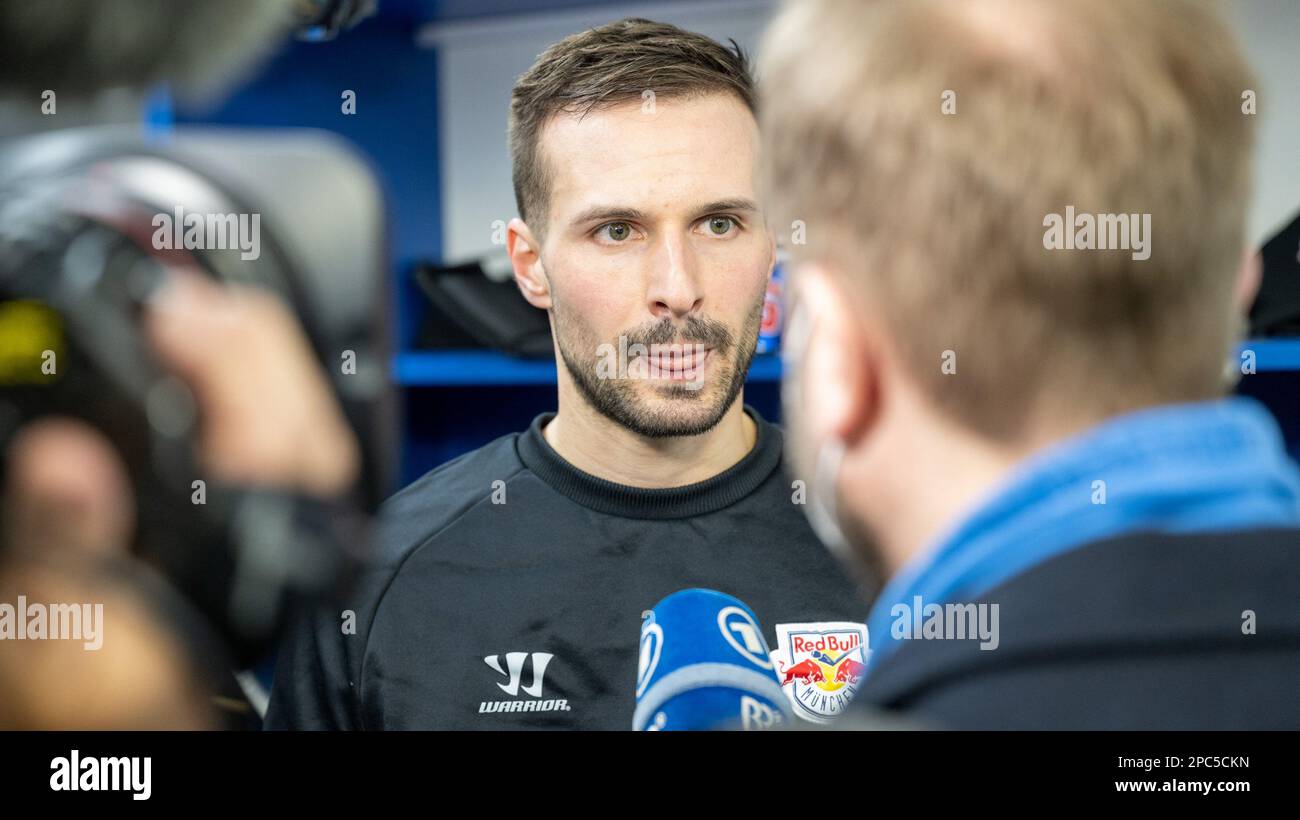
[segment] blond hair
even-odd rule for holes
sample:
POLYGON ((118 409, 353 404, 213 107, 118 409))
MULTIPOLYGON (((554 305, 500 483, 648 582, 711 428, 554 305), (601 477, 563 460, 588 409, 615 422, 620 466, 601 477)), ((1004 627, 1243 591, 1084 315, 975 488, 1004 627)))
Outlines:
POLYGON ((802 0, 788 4, 768 33, 759 70, 765 162, 764 186, 778 231, 802 220, 807 244, 790 246, 795 259, 819 260, 850 278, 853 292, 885 328, 916 383, 942 410, 983 435, 1012 439, 1034 414, 1068 409, 1100 416, 1147 404, 1199 399, 1217 394, 1235 326, 1230 294, 1243 244, 1253 123, 1241 104, 1254 79, 1227 27, 1207 5, 1189 0, 991 0, 961 4, 943 0, 802 0), (1141 262, 1128 250, 1050 250, 1045 247, 1044 219, 1069 207, 1093 214, 1150 214, 1152 256, 1141 262), (955 376, 940 368, 947 350, 956 356, 955 376))

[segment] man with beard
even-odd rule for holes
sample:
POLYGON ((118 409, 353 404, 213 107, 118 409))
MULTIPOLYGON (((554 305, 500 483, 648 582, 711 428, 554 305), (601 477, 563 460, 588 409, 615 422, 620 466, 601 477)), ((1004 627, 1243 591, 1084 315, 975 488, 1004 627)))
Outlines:
POLYGON ((282 653, 267 721, 271 728, 629 728, 633 714, 640 616, 665 596, 686 587, 713 587, 751 605, 776 654, 791 664, 790 636, 813 635, 856 649, 821 655, 826 672, 787 684, 796 713, 814 721, 838 714, 853 692, 855 676, 836 672, 861 668, 866 601, 808 528, 801 510, 801 484, 782 469, 782 434, 740 400, 776 248, 756 201, 758 135, 751 82, 743 55, 700 35, 644 20, 625 20, 570 37, 548 49, 514 87, 509 132, 519 217, 509 225, 508 247, 519 288, 531 304, 549 312, 558 359, 558 412, 429 473, 392 499, 385 509, 379 563, 361 584, 354 608, 309 620, 282 653))

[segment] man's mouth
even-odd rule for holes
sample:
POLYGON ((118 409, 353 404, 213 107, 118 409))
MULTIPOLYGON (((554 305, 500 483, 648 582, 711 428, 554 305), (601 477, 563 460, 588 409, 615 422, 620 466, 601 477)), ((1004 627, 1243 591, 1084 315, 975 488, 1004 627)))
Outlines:
POLYGON ((643 356, 644 377, 653 380, 684 381, 696 381, 702 379, 704 370, 712 355, 712 348, 702 344, 653 345, 651 350, 643 356))

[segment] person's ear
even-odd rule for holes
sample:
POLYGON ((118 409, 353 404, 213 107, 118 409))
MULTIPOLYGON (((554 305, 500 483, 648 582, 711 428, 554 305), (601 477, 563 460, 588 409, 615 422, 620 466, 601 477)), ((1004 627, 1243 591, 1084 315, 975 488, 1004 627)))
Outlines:
POLYGON ((515 281, 524 298, 534 307, 548 311, 552 305, 549 283, 540 254, 540 244, 528 225, 518 218, 512 218, 507 227, 507 250, 513 268, 515 281))
POLYGON ((858 311, 858 303, 835 275, 820 265, 804 264, 792 277, 794 310, 802 314, 796 319, 792 314, 792 321, 803 326, 806 337, 799 361, 791 364, 799 368, 800 400, 804 428, 818 442, 834 437, 851 446, 867 433, 877 414, 879 399, 878 353, 858 311))
POLYGON ((1237 273, 1234 291, 1234 299, 1239 312, 1245 315, 1249 315, 1262 283, 1262 256, 1258 251, 1248 248, 1243 251, 1242 258, 1237 273))

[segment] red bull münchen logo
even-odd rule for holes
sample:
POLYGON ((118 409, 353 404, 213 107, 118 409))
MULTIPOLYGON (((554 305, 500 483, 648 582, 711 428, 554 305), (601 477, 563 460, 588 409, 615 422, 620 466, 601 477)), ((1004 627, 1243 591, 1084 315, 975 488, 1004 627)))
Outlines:
POLYGON ((779 680, 791 702, 794 713, 809 721, 827 722, 842 713, 852 699, 866 670, 867 632, 865 624, 837 622, 833 623, 781 624, 776 625, 777 647, 772 656, 779 680))

